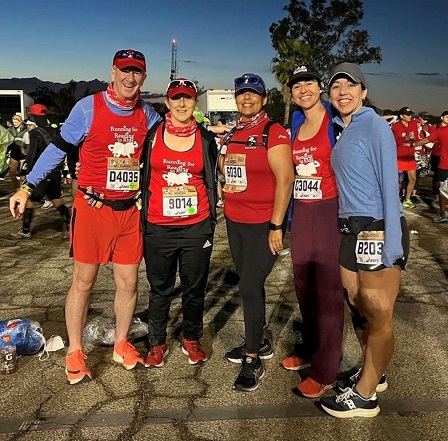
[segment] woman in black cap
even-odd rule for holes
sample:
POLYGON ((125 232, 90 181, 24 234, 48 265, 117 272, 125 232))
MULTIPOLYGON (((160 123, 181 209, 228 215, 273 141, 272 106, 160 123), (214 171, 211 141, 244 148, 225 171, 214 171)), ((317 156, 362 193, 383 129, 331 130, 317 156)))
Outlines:
POLYGON ((299 370, 310 366, 309 376, 295 388, 294 392, 309 398, 320 397, 327 390, 333 387, 339 370, 344 320, 344 300, 339 270, 338 253, 341 241, 341 234, 338 228, 338 195, 335 178, 330 162, 331 151, 336 141, 334 125, 331 119, 333 110, 328 102, 321 102, 321 94, 323 87, 321 76, 313 65, 298 65, 292 73, 288 83, 294 101, 300 108, 293 113, 292 128, 293 157, 296 173, 293 195, 294 200, 291 227, 291 250, 296 294, 302 316, 302 344, 296 347, 295 353, 282 361, 282 366, 289 370, 299 370))

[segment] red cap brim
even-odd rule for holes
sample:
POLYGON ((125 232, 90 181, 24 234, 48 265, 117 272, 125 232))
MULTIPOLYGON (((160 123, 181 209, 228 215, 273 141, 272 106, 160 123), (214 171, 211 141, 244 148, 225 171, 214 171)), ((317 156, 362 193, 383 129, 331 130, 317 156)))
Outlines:
POLYGON ((136 67, 141 70, 141 71, 146 72, 146 64, 144 60, 141 60, 130 57, 126 58, 115 58, 113 63, 117 68, 121 70, 125 68, 132 67, 136 67))

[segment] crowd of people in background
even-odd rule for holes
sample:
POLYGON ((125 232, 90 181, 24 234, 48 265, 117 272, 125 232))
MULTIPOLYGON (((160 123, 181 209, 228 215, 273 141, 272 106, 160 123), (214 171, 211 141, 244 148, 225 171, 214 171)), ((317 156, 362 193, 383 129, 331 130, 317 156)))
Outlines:
POLYGON ((113 263, 115 286, 116 336, 112 359, 128 370, 138 366, 162 368, 168 357, 167 325, 178 272, 182 291, 183 337, 181 348, 191 365, 201 365, 209 359, 199 340, 203 337, 204 304, 218 208, 223 210, 229 245, 239 282, 244 318, 244 341, 224 355, 228 361, 242 365, 232 388, 247 392, 256 390, 266 372, 264 362, 273 356, 273 348, 266 334, 266 280, 283 249, 285 236, 289 230, 294 284, 303 324, 294 352, 280 362, 286 370, 297 371, 309 367, 309 375, 300 380, 293 392, 308 398, 320 398, 322 409, 334 417, 375 416, 380 412, 377 393, 387 389, 386 370, 393 353, 393 309, 398 294, 401 271, 405 269, 409 251, 409 236, 404 213, 418 204, 418 176, 432 169, 434 201, 441 210, 433 222, 446 223, 448 164, 448 110, 442 113, 439 124, 429 125, 429 112, 421 111, 417 119, 409 107, 379 115, 369 103, 367 82, 359 65, 345 62, 332 67, 328 87, 313 64, 296 65, 287 83, 298 110, 294 111, 290 133, 266 114, 267 89, 261 76, 248 72, 233 80, 238 117, 235 128, 221 121, 214 127, 197 110, 197 88, 194 82, 182 77, 168 83, 165 104, 152 106, 140 100, 140 90, 146 78, 146 63, 143 53, 128 49, 117 51, 112 60, 111 81, 106 91, 83 98, 75 106, 57 135, 46 133, 46 109, 37 104, 23 121, 20 115, 12 116, 9 172, 15 193, 9 201, 12 215, 23 220, 19 238, 30 238, 34 203, 47 198, 61 214, 70 238, 70 255, 73 259, 73 276, 65 307, 69 344, 66 360, 67 381, 72 385, 93 380, 83 351, 82 332, 86 322, 91 293, 101 264, 113 263), (136 306, 138 267, 144 257, 149 287, 149 351, 145 357, 126 338, 136 306), (345 302, 362 352, 362 363, 350 378, 339 379, 345 302), (64 162, 75 182, 71 213, 60 197, 64 162), (333 387, 338 391, 336 396, 323 396, 333 387), (326 90, 330 101, 320 99, 326 90))

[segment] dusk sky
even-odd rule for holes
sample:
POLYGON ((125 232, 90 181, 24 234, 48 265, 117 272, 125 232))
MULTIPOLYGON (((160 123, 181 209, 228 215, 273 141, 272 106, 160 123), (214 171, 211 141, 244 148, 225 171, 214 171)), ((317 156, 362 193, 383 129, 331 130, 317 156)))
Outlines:
MULTIPOLYGON (((199 85, 207 89, 232 88, 234 78, 246 72, 259 73, 270 87, 280 87, 270 71, 271 61, 275 54, 270 41, 269 25, 287 15, 282 6, 289 4, 288 0, 229 0, 216 2, 135 0, 130 2, 112 0, 36 1, 25 0, 15 5, 4 5, 1 12, 2 24, 0 32, 3 51, 0 66, 0 78, 35 77, 45 81, 62 82, 98 79, 108 81, 113 54, 119 49, 133 48, 141 51, 147 56, 148 76, 142 90, 154 93, 164 92, 170 76, 172 38, 178 41, 178 76, 199 80, 199 85)), ((448 63, 447 34, 448 0, 409 0, 405 2, 389 0, 364 0, 364 18, 360 27, 369 31, 371 46, 381 46, 383 59, 381 64, 368 64, 361 67, 367 76, 370 97, 379 108, 397 109, 408 105, 416 112, 426 110, 435 116, 448 109, 448 63)))

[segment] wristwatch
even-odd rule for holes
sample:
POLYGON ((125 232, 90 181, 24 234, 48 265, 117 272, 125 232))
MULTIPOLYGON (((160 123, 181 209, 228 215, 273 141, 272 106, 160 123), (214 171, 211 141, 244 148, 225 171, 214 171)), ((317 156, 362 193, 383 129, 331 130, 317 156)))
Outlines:
POLYGON ((284 225, 277 225, 271 222, 269 224, 269 229, 273 231, 281 230, 283 226, 284 225))

